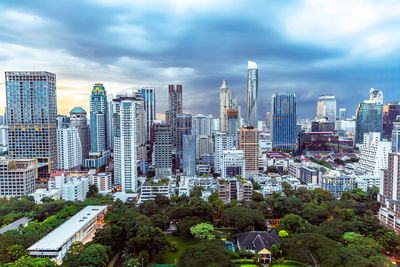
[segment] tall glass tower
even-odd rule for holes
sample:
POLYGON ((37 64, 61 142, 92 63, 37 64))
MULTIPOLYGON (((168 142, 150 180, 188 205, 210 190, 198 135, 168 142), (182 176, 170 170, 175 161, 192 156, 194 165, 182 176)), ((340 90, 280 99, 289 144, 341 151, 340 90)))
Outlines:
POLYGON ((248 126, 253 126, 257 127, 258 120, 257 107, 258 85, 258 67, 256 63, 252 61, 248 61, 248 71, 247 92, 247 122, 248 126))
POLYGON ((326 118, 329 122, 333 122, 333 124, 336 120, 336 108, 337 110, 335 96, 333 95, 320 95, 317 105, 317 117, 320 118, 326 118))
POLYGON ((286 150, 289 149, 295 149, 296 145, 296 98, 295 94, 291 93, 279 93, 277 94, 273 94, 271 103, 272 111, 272 127, 271 131, 272 135, 273 147, 286 150))
POLYGON ((376 89, 371 88, 370 93, 370 99, 364 101, 358 105, 356 112, 356 119, 355 140, 355 144, 363 143, 365 133, 378 132, 382 134, 383 124, 382 105, 383 107, 383 95, 382 91, 374 90, 376 89))
POLYGON ((102 84, 96 83, 93 88, 91 93, 90 102, 90 139, 91 143, 90 152, 93 153, 101 153, 107 149, 107 134, 108 136, 107 127, 107 120, 108 112, 107 97, 105 89, 102 84))
MULTIPOLYGON (((13 159, 37 159, 41 166, 46 165, 46 170, 39 170, 39 177, 42 173, 44 178, 47 174, 56 171, 57 167, 57 144, 56 121, 57 112, 56 93, 56 75, 52 73, 43 71, 35 72, 5 72, 6 91, 7 99, 7 120, 9 147, 9 157, 13 159)), ((41 179, 40 182, 45 182, 45 179, 41 179)))

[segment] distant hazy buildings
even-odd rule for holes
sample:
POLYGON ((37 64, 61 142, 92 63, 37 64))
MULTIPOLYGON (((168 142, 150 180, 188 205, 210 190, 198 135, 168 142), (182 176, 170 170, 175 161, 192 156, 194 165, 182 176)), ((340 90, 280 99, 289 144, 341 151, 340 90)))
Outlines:
POLYGON ((364 138, 364 134, 374 132, 382 133, 382 105, 383 93, 372 88, 371 87, 370 94, 370 99, 364 101, 358 105, 356 112, 356 123, 355 144, 363 143, 364 138))
POLYGON ((177 142, 177 135, 176 131, 177 127, 177 115, 182 113, 182 105, 183 101, 182 96, 182 85, 176 85, 176 87, 173 85, 169 85, 169 109, 166 113, 166 121, 168 125, 170 125, 171 129, 172 139, 172 146, 176 148, 177 142))
POLYGON ((326 118, 329 122, 333 122, 333 124, 336 120, 336 103, 335 96, 333 95, 321 95, 318 100, 317 107, 317 117, 320 118, 326 118))
POLYGON ((207 115, 199 114, 192 117, 192 134, 198 136, 204 135, 208 136, 212 136, 213 124, 213 119, 212 115, 207 115))
POLYGON ((227 132, 228 124, 228 116, 227 112, 231 107, 231 102, 232 96, 231 98, 232 91, 228 88, 225 80, 224 80, 220 88, 220 131, 223 132, 227 132))
POLYGON ((280 93, 276 94, 273 94, 271 103, 272 111, 272 128, 271 130, 273 143, 273 147, 281 149, 295 149, 296 145, 296 98, 295 94, 289 93, 280 93))
POLYGON ((89 156, 90 146, 89 130, 86 116, 87 114, 85 110, 81 107, 74 107, 70 112, 70 124, 75 127, 78 131, 81 143, 82 149, 82 156, 83 158, 87 158, 89 156))
POLYGON ((257 108, 258 86, 258 67, 256 63, 252 61, 248 61, 248 70, 247 91, 247 122, 248 126, 257 126, 258 117, 257 108))
MULTIPOLYGON (((56 118, 57 114, 56 91, 56 75, 45 71, 33 72, 20 72, 5 72, 5 77, 7 101, 7 119, 9 147, 9 157, 12 159, 31 159, 36 158, 39 162, 49 164, 43 167, 47 169, 39 172, 46 176, 57 169, 57 147, 56 118)), ((47 181, 44 178, 42 182, 47 181)))
POLYGON ((142 93, 144 105, 145 118, 146 130, 146 142, 148 143, 150 142, 151 126, 152 124, 156 118, 156 100, 155 89, 153 88, 144 88, 140 89, 141 94, 142 93))
POLYGON ((339 120, 346 120, 346 108, 340 108, 339 111, 339 120))
POLYGON ((239 112, 238 110, 228 110, 227 114, 228 122, 227 134, 232 137, 233 141, 233 146, 237 148, 238 146, 238 132, 240 123, 239 112))
POLYGON ((392 152, 395 152, 400 151, 400 115, 398 115, 396 119, 393 123, 392 138, 392 152))

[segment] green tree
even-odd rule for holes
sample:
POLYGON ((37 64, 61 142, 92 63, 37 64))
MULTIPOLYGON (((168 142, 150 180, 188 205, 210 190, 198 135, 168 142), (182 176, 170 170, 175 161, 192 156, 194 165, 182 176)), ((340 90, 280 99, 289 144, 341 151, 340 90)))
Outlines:
POLYGON ((167 215, 159 214, 155 214, 150 217, 150 221, 151 220, 153 226, 162 229, 163 231, 167 230, 170 224, 170 221, 167 215))
POLYGON ((137 254, 142 251, 146 250, 151 255, 155 255, 161 251, 169 246, 169 244, 167 240, 164 232, 159 228, 146 225, 143 225, 138 228, 137 235, 131 238, 127 241, 127 247, 128 251, 137 254))
POLYGON ((290 235, 289 234, 286 230, 280 230, 278 234, 280 236, 278 237, 284 238, 290 235))
POLYGON ((282 182, 282 190, 284 194, 288 197, 293 196, 295 192, 294 188, 293 190, 290 184, 286 182, 282 182))
POLYGON ((309 222, 314 225, 318 225, 324 221, 329 217, 329 213, 327 209, 324 205, 319 205, 319 206, 312 203, 306 203, 302 212, 302 217, 309 222))
POLYGON ((230 259, 230 255, 228 251, 224 249, 224 244, 219 240, 203 240, 198 243, 194 245, 188 247, 181 255, 179 259, 179 266, 203 267, 204 266, 216 266, 225 267, 232 266, 230 259))
POLYGON ((190 233, 197 239, 214 239, 215 237, 213 233, 214 229, 213 225, 212 225, 208 223, 202 223, 195 225, 190 228, 190 233))
POLYGON ((8 263, 3 266, 10 267, 55 267, 57 266, 53 261, 48 258, 34 258, 27 256, 22 256, 16 261, 12 263, 8 263))
POLYGON ((89 191, 88 191, 86 196, 87 198, 94 197, 98 197, 99 193, 98 194, 98 189, 97 185, 93 184, 89 186, 89 191))
POLYGON ((190 192, 190 197, 194 197, 201 198, 202 194, 203 187, 201 186, 194 186, 192 190, 190 192))
POLYGON ((257 210, 247 209, 241 206, 236 206, 231 208, 226 209, 222 214, 221 219, 221 223, 226 226, 232 226, 237 228, 243 231, 247 228, 252 226, 257 229, 262 230, 265 226, 265 219, 262 213, 257 210))
POLYGON ((304 233, 311 232, 312 228, 310 224, 298 215, 294 214, 288 214, 284 216, 284 217, 279 223, 279 227, 278 225, 279 230, 285 230, 291 234, 298 233, 304 233))
POLYGON ((140 204, 139 209, 140 213, 147 215, 145 216, 150 216, 159 212, 159 207, 155 201, 153 200, 147 200, 140 204))
POLYGON ((74 245, 72 249, 68 253, 66 258, 63 263, 63 266, 71 267, 86 266, 96 266, 100 267, 107 266, 109 259, 110 249, 109 247, 94 243, 88 243, 84 245, 78 243, 78 244, 74 245))

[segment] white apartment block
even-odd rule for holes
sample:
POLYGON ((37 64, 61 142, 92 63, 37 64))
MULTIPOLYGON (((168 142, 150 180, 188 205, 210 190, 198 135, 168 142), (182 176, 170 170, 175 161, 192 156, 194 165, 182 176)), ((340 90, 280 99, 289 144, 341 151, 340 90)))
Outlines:
POLYGON ((84 177, 78 178, 74 177, 74 178, 63 185, 61 187, 61 197, 63 200, 70 201, 81 201, 85 200, 87 192, 89 191, 90 180, 88 177, 84 177))
POLYGON ((239 201, 244 200, 251 200, 253 193, 253 188, 252 183, 246 180, 233 178, 234 179, 219 179, 217 185, 218 196, 225 202, 223 203, 227 203, 231 202, 231 200, 235 199, 239 201))
POLYGON ((220 171, 221 177, 225 179, 226 178, 231 177, 240 176, 244 178, 246 174, 245 169, 245 163, 244 152, 241 150, 224 150, 222 154, 222 158, 220 167, 220 171))
POLYGON ((229 150, 233 149, 234 145, 234 141, 232 137, 224 133, 216 133, 215 137, 215 141, 214 162, 214 167, 215 173, 220 173, 221 171, 221 167, 223 156, 223 151, 225 150, 229 150))
POLYGON ((213 118, 212 115, 207 115, 199 114, 192 117, 192 134, 198 136, 211 136, 213 127, 212 126, 213 122, 213 118))
POLYGON ((367 174, 371 174, 377 176, 381 175, 381 170, 386 169, 388 165, 388 155, 391 151, 392 146, 391 142, 385 141, 381 141, 381 134, 377 132, 373 132, 364 135, 364 141, 362 145, 360 158, 357 167, 355 171, 357 175, 367 174))
POLYGON ((74 126, 67 128, 57 128, 57 141, 58 169, 63 170, 69 170, 79 168, 82 164, 82 148, 78 130, 74 126))
POLYGON ((143 182, 142 186, 141 187, 140 197, 138 203, 142 203, 147 200, 154 200, 157 195, 162 195, 169 198, 171 197, 172 191, 171 180, 167 178, 163 178, 163 179, 154 180, 150 181, 148 180, 143 182))
POLYGON ((0 152, 4 152, 8 150, 8 129, 6 125, 0 125, 0 152))
POLYGON ((100 194, 110 194, 112 191, 112 176, 110 172, 105 172, 101 173, 95 173, 90 175, 91 179, 91 184, 92 184, 96 185, 100 194))
POLYGON ((34 193, 33 193, 29 195, 33 196, 35 203, 40 204, 42 203, 42 199, 45 197, 52 198, 50 199, 57 200, 61 198, 61 193, 60 189, 52 189, 48 190, 44 188, 38 188, 40 189, 36 189, 34 193))

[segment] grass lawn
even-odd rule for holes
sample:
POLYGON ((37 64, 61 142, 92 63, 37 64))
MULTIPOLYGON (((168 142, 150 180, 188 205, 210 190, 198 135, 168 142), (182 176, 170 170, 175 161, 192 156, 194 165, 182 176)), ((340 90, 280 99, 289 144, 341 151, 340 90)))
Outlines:
POLYGON ((176 252, 172 252, 168 250, 164 253, 159 255, 153 262, 156 263, 170 264, 174 264, 176 258, 176 262, 178 262, 180 256, 187 247, 191 245, 195 244, 199 241, 198 240, 190 239, 183 238, 179 236, 167 235, 167 239, 170 243, 175 241, 177 250, 176 252))
POLYGON ((283 264, 273 264, 272 267, 292 267, 296 266, 309 267, 309 265, 299 262, 291 260, 285 260, 283 264))

